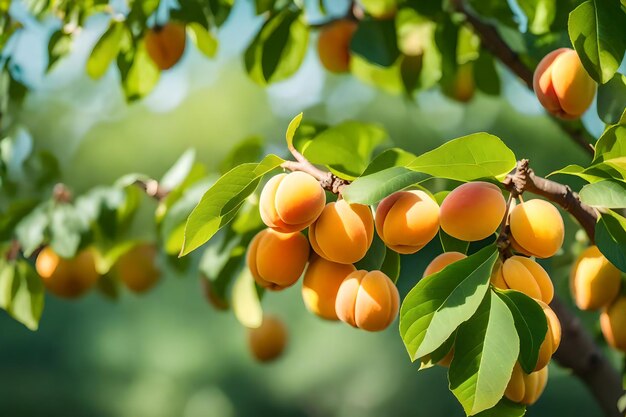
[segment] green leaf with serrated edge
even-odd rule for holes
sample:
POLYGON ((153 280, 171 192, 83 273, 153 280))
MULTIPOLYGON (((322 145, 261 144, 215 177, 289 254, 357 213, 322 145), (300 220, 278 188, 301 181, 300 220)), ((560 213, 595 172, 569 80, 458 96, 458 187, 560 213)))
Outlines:
POLYGON ((402 304, 400 311, 400 332, 406 348, 412 360, 425 356, 439 347, 456 329, 459 325, 469 319, 477 309, 489 287, 489 281, 492 269, 498 257, 498 253, 494 246, 489 246, 466 258, 458 261, 448 266, 441 271, 421 280, 408 294, 402 304))
POLYGON ((509 309, 513 317, 520 342, 520 350, 518 360, 523 370, 527 373, 533 372, 536 366, 539 354, 539 349, 547 334, 548 326, 545 314, 539 304, 531 298, 520 292, 511 290, 499 291, 498 289, 497 294, 505 303, 509 309))
POLYGON ((626 208, 626 184, 622 182, 605 180, 586 185, 580 191, 579 196, 582 202, 593 207, 616 208, 626 208))
POLYGON ((129 36, 124 22, 113 21, 109 27, 96 44, 89 57, 86 64, 86 70, 88 75, 94 79, 98 79, 103 76, 118 54, 120 50, 124 36, 129 36))
POLYGON ((385 258, 386 254, 388 250, 383 242, 380 238, 377 233, 374 233, 372 243, 366 254, 364 258, 354 264, 357 270, 364 270, 369 271, 376 270, 380 270, 385 258))
POLYGON ((626 125, 612 125, 605 130, 596 143, 594 158, 591 165, 595 165, 601 162, 606 162, 616 158, 626 157, 626 125))
POLYGON ((262 324, 263 316, 263 312, 261 304, 261 295, 260 295, 254 279, 248 268, 243 268, 240 274, 237 278, 233 286, 232 295, 232 305, 235 316, 240 323, 246 327, 251 328, 257 328, 262 324))
POLYGON ((206 56, 210 58, 214 57, 217 52, 218 46, 218 42, 217 38, 200 24, 196 22, 191 22, 186 25, 186 31, 191 41, 195 44, 196 48, 206 56))
POLYGON ((626 219, 611 210, 607 210, 605 213, 601 213, 595 228, 595 238, 597 246, 603 254, 611 263, 624 272, 626 272, 626 219))
POLYGON ((342 191, 342 195, 345 200, 351 203, 374 204, 386 197, 394 192, 399 191, 429 178, 429 175, 419 172, 413 171, 404 167, 393 167, 368 175, 359 177, 349 185, 342 191))
POLYGON ((419 370, 428 369, 432 367, 447 356, 453 348, 457 332, 455 331, 442 345, 430 354, 425 356, 420 359, 421 364, 419 370))
POLYGON ((396 283, 400 275, 400 255, 396 252, 392 250, 387 249, 382 265, 380 266, 380 270, 384 273, 395 283, 396 283))
POLYGON ((461 253, 466 254, 469 247, 469 242, 462 241, 449 235, 442 229, 439 229, 439 235, 440 241, 444 252, 450 252, 452 251, 461 253))
POLYGON ((240 165, 222 176, 203 196, 188 218, 185 227, 185 237, 180 256, 184 256, 208 241, 219 229, 232 220, 247 197, 254 192, 259 183, 262 176, 281 165, 285 161, 275 155, 268 155, 259 164, 251 163, 240 165))
POLYGON ((387 149, 376 156, 370 163, 360 176, 370 175, 383 170, 394 167, 404 167, 411 163, 417 156, 399 148, 390 148, 392 149, 387 149))
POLYGON ((455 343, 455 354, 450 365, 448 376, 451 390, 463 407, 467 415, 470 416, 493 407, 501 400, 511 377, 513 368, 519 356, 520 343, 515 326, 513 316, 505 304, 494 292, 489 291, 473 316, 459 327, 455 343))
POLYGON ((504 179, 516 165, 516 159, 514 154, 497 136, 482 132, 458 138, 445 143, 437 148, 418 156, 408 167, 413 170, 438 177, 462 181, 469 181, 479 179, 504 179))
POLYGON ((515 403, 511 401, 506 398, 504 398, 493 407, 487 410, 481 412, 475 415, 475 417, 523 417, 526 413, 526 406, 522 404, 515 403))
POLYGON ((612 78, 619 66, 626 50, 626 14, 621 11, 618 1, 588 0, 578 6, 570 13, 568 23, 568 31, 571 42, 579 56, 582 63, 589 75, 600 84, 604 84, 612 78))
POLYGON ((618 123, 622 114, 626 108, 626 75, 617 73, 605 84, 598 86, 597 103, 597 109, 599 117, 607 124, 613 124, 618 123))
POLYGON ((300 125, 303 117, 303 113, 301 112, 293 118, 290 122, 286 131, 286 140, 288 148, 293 146, 293 139, 295 135, 296 131, 300 125))

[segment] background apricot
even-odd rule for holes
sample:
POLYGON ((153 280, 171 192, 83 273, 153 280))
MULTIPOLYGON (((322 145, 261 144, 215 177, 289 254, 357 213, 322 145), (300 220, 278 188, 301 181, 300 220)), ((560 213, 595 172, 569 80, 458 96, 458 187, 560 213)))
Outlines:
POLYGON ((443 230, 451 236, 464 241, 477 241, 488 237, 496 231, 501 222, 506 210, 506 202, 499 188, 495 185, 485 182, 470 182, 461 185, 450 192, 445 198, 441 206, 440 217, 440 223, 443 230))
POLYGON ((570 273, 570 286, 575 303, 581 310, 592 310, 607 306, 618 296, 621 284, 621 272, 605 258, 596 246, 590 246, 580 254, 570 273))
POLYGON ((303 279, 302 296, 307 309, 320 317, 329 320, 338 320, 335 308, 337 293, 341 284, 346 277, 357 269, 352 264, 341 264, 329 261, 316 255, 310 262, 303 279))
POLYGON ((514 241, 513 245, 515 249, 523 253, 540 258, 547 258, 556 254, 563 244, 564 236, 564 225, 563 220, 557 208, 547 201, 536 199, 532 199, 520 203, 510 212, 510 232, 511 236, 514 241))
POLYGON ((95 285, 99 278, 99 275, 96 270, 94 257, 92 252, 88 249, 82 250, 72 259, 63 258, 54 252, 52 248, 48 246, 43 249, 37 257, 35 265, 38 273, 47 289, 56 296, 66 298, 75 298, 85 293, 95 285))
POLYGON ((544 57, 536 68, 533 79, 533 87, 538 99, 545 109, 557 116, 567 119, 579 118, 590 106, 595 95, 596 84, 583 67, 578 55, 573 49, 561 48, 550 53, 544 57))
POLYGON ((348 204, 344 199, 326 205, 317 220, 309 227, 309 238, 312 247, 319 256, 331 261, 346 264, 353 264, 364 257, 372 243, 374 230, 374 222, 371 210, 368 206, 359 204, 348 204))
POLYGON ((439 228, 439 207, 435 201, 423 191, 418 190, 402 191, 392 194, 381 201, 376 210, 375 224, 377 233, 386 245, 395 251, 404 254, 414 253, 421 249, 437 235, 439 228))
POLYGON ((519 291, 531 297, 546 303, 551 302, 554 295, 554 286, 548 274, 543 267, 533 260, 522 256, 513 256, 504 261, 499 272, 493 273, 500 276, 492 276, 492 282, 497 287, 503 289, 511 289, 519 291))
POLYGON ((161 70, 166 70, 171 68, 179 61, 183 54, 186 43, 186 35, 184 26, 177 23, 168 23, 161 27, 156 27, 148 30, 144 39, 147 52, 150 57, 161 70))
POLYGON ((540 347, 538 359, 535 369, 537 371, 545 367, 549 364, 551 358, 558 348, 561 340, 561 327, 559 319, 551 308, 545 303, 541 301, 538 301, 546 316, 548 328, 545 338, 540 347))
POLYGON ((354 327, 369 331, 381 331, 388 327, 396 318, 399 310, 399 292, 394 283, 382 271, 370 271, 358 270, 347 276, 341 284, 336 299, 336 314, 340 320, 354 327))
POLYGON ((340 73, 349 71, 350 65, 350 43, 353 35, 357 27, 357 23, 353 21, 345 19, 341 19, 323 27, 320 31, 317 47, 320 60, 323 66, 329 71, 335 73, 340 73))
POLYGON ((221 297, 216 291, 212 282, 205 276, 200 276, 200 282, 201 288, 206 300, 215 308, 219 310, 228 310, 229 306, 228 302, 221 297))
POLYGON ((155 263, 157 252, 156 246, 152 244, 143 243, 135 246, 119 258, 116 264, 116 271, 121 281, 132 291, 136 293, 141 293, 146 291, 153 287, 158 281, 160 277, 160 272, 155 263))
POLYGON ((310 248, 305 236, 299 232, 291 233, 280 233, 270 229, 264 229, 253 238, 249 246, 247 256, 247 264, 253 276, 258 284, 271 290, 281 290, 294 284, 303 273, 309 256, 310 248))
POLYGON ((440 271, 449 265, 459 260, 463 259, 467 257, 465 254, 459 252, 451 251, 449 252, 445 252, 439 255, 432 260, 428 265, 423 273, 423 277, 431 275, 440 271))
POLYGON ((309 226, 320 214, 324 208, 326 201, 326 195, 319 183, 313 176, 303 172, 291 172, 277 175, 271 178, 264 187, 260 196, 260 211, 262 220, 267 226, 284 233, 300 231, 309 226))
POLYGON ((273 316, 264 316, 261 326, 257 328, 248 328, 248 341, 251 352, 256 359, 261 362, 266 362, 271 361, 279 357, 283 352, 287 343, 287 329, 281 320, 273 316))
POLYGON ((514 367, 511 379, 505 391, 505 396, 510 400, 514 402, 529 405, 535 403, 539 398, 543 392, 547 383, 548 375, 548 367, 543 368, 530 374, 526 374, 521 367, 519 363, 516 363, 514 367))
POLYGON ((623 352, 626 352, 626 297, 619 297, 616 301, 602 312, 600 319, 601 328, 605 339, 609 345, 623 352))

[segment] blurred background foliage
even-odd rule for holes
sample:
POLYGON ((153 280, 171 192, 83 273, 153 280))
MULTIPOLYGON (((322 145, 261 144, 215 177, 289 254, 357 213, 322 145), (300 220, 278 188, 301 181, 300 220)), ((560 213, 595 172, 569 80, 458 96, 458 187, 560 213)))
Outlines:
MULTIPOLYGON (((141 297, 125 293, 114 303, 94 293, 73 302, 63 302, 49 295, 39 331, 31 332, 4 313, 0 313, 0 402, 3 416, 229 417, 234 416, 463 416, 463 412, 447 388, 445 370, 437 367, 418 374, 416 364, 411 364, 395 328, 373 335, 319 320, 305 311, 297 285, 283 292, 265 295, 266 310, 286 319, 291 338, 286 356, 267 366, 257 365, 248 354, 244 330, 232 315, 215 311, 206 303, 199 288, 197 268, 192 268, 183 276, 161 258, 166 275, 156 289, 141 297)), ((98 80, 90 79, 84 71, 86 58, 108 22, 95 16, 86 25, 71 53, 47 73, 47 39, 58 23, 51 19, 28 20, 12 61, 20 70, 21 81, 31 89, 15 118, 32 137, 36 148, 52 152, 60 161, 60 180, 78 194, 100 184, 110 184, 128 172, 141 172, 158 179, 186 149, 195 148, 198 160, 217 172, 224 156, 240 141, 251 136, 262 137, 268 151, 283 153, 284 128, 293 115, 304 110, 306 120, 333 124, 346 120, 360 120, 380 124, 389 135, 385 146, 395 145, 417 154, 429 150, 451 138, 478 131, 488 131, 502 138, 518 157, 529 158, 536 172, 544 175, 571 163, 585 165, 587 157, 541 110, 533 95, 516 79, 498 65, 502 83, 502 98, 478 93, 468 104, 455 102, 436 90, 420 92, 413 101, 393 90, 384 91, 347 75, 334 75, 322 70, 314 47, 308 50, 301 68, 289 79, 264 88, 250 80, 241 55, 262 23, 251 2, 236 1, 232 13, 217 34, 220 48, 210 61, 194 48, 187 48, 180 64, 163 74, 156 88, 143 100, 127 105, 116 68, 111 68, 98 80)), ((579 381, 553 365, 547 390, 527 416, 601 416, 600 411, 579 381)), ((438 249, 436 241, 417 255, 406 260, 399 283, 402 295, 412 287, 438 249)), ((575 237, 570 227, 564 254, 545 264, 563 295, 567 293, 567 266, 575 237)), ((146 198, 132 228, 136 237, 152 238, 154 204, 146 198)), ((587 128, 596 134, 603 129, 593 109, 583 118, 587 128)), ((348 2, 340 1, 329 3, 329 14, 343 15, 348 2)), ((562 179, 578 188, 582 183, 570 176, 562 179)), ((598 323, 594 313, 584 313, 590 323, 598 323)), ((200 253, 190 255, 196 265, 200 253)))

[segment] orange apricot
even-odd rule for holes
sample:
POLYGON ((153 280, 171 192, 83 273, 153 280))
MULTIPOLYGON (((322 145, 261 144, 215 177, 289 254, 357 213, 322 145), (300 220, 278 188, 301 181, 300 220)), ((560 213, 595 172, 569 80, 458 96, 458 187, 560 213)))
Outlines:
POLYGON ((94 257, 92 252, 88 249, 82 250, 72 259, 61 258, 49 245, 43 249, 38 255, 35 264, 36 270, 48 290, 56 296, 64 298, 76 298, 82 295, 92 288, 99 279, 99 275, 96 270, 94 257))
POLYGON ((426 268, 422 276, 425 277, 433 274, 439 272, 449 265, 455 262, 467 257, 466 255, 459 252, 452 251, 448 252, 445 252, 439 255, 432 260, 426 268))
POLYGON ((261 326, 257 328, 248 328, 248 341, 250 350, 255 359, 261 362, 269 362, 279 357, 283 352, 287 343, 287 329, 281 320, 273 316, 264 316, 261 326))
POLYGON ((157 254, 157 249, 153 244, 144 243, 135 246, 119 258, 116 264, 116 270, 119 277, 124 284, 132 291, 136 293, 142 293, 152 288, 158 281, 160 277, 160 271, 156 266, 155 261, 157 254))
POLYGON ((369 331, 381 331, 388 327, 397 317, 399 309, 399 293, 397 288, 388 276, 380 271, 370 271, 358 270, 348 275, 341 284, 336 299, 336 314, 340 320, 354 327, 369 331))
POLYGON ((492 273, 492 283, 497 287, 503 289, 511 289, 519 291, 531 297, 546 303, 551 302, 554 295, 554 286, 547 272, 538 263, 531 259, 520 256, 512 256, 505 261, 498 270, 492 273))
POLYGON ((304 271, 309 256, 310 248, 305 236, 301 232, 289 233, 280 233, 270 229, 264 229, 253 238, 249 246, 247 254, 247 264, 256 282, 263 287, 273 290, 281 290, 295 284, 304 271))
POLYGON ((352 264, 341 264, 329 261, 316 255, 310 262, 303 279, 302 296, 306 307, 310 311, 320 317, 329 320, 338 320, 335 308, 336 299, 339 288, 345 277, 357 270, 352 264))
POLYGON ((146 34, 144 39, 147 52, 150 57, 160 70, 167 70, 174 66, 181 58, 185 49, 186 41, 185 26, 177 23, 167 23, 166 25, 149 29, 146 34))
POLYGON ((439 207, 435 201, 423 191, 419 190, 412 191, 400 191, 392 194, 381 201, 376 210, 375 224, 377 233, 386 245, 398 253, 409 254, 417 252, 433 239, 437 235, 439 228, 439 207))
POLYGON ((353 35, 357 27, 357 23, 351 20, 343 19, 333 22, 323 27, 320 31, 317 47, 320 60, 323 66, 329 71, 335 73, 341 73, 349 71, 350 65, 350 43, 353 35))
POLYGON ((563 244, 564 238, 564 225, 563 220, 557 208, 545 200, 533 199, 519 203, 510 213, 510 235, 514 249, 522 253, 539 258, 547 258, 556 254, 563 244))
POLYGON ((372 213, 368 206, 360 204, 348 204, 344 199, 326 205, 318 218, 309 228, 309 239, 312 247, 317 254, 326 259, 335 262, 345 264, 352 264, 362 259, 366 254, 373 240, 374 224, 372 213))
POLYGON ((443 230, 451 236, 464 241, 478 241, 494 234, 501 222, 506 210, 506 202, 499 188, 495 185, 485 182, 469 182, 457 187, 446 196, 441 206, 440 217, 440 223, 443 230))
POLYGON ((530 374, 526 374, 521 367, 519 363, 516 363, 514 367, 512 375, 508 385, 505 391, 505 396, 510 400, 514 402, 529 405, 534 404, 539 398, 543 392, 547 383, 548 375, 548 367, 543 368, 530 374))
POLYGON ((537 300, 537 301, 542 308, 547 320, 548 328, 545 338, 540 347, 539 351, 538 360, 535 369, 537 371, 545 367, 549 364, 551 358, 558 348, 561 341, 561 327, 559 319, 551 308, 544 302, 537 300))
POLYGON ((575 303, 581 310, 595 310, 609 305, 612 301, 616 299, 619 293, 621 284, 621 271, 608 261, 600 251, 597 246, 590 246, 580 254, 570 273, 570 286, 575 303))
POLYGON ((626 297, 621 296, 607 308, 605 308, 600 317, 601 329, 605 339, 610 346, 623 352, 626 352, 626 297))
POLYGON ((279 232, 287 233, 301 231, 315 221, 324 208, 326 201, 326 196, 324 191, 317 180, 309 174, 302 172, 293 172, 288 174, 284 173, 274 176, 267 183, 260 194, 260 211, 263 222, 269 227, 279 232))

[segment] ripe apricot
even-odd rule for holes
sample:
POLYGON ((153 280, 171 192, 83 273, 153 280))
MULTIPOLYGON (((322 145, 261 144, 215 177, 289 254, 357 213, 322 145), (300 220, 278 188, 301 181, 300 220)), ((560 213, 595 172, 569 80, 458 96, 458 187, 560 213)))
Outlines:
POLYGON ((324 208, 326 201, 325 193, 317 180, 309 174, 302 172, 293 172, 288 174, 284 173, 274 176, 267 183, 260 194, 260 211, 263 222, 274 230, 285 233, 301 231, 315 221, 324 208))
POLYGON ((551 308, 544 302, 537 300, 537 301, 542 308, 547 320, 548 328, 545 338, 540 347, 539 351, 538 360, 535 369, 537 371, 547 366, 552 356, 559 347, 561 339, 561 327, 559 319, 551 308))
POLYGON ((520 256, 512 256, 505 261, 499 269, 492 274, 492 283, 497 287, 503 289, 511 289, 519 291, 531 297, 546 303, 551 302, 554 295, 554 286, 547 272, 538 263, 531 259, 520 256))
POLYGON ((270 229, 264 229, 253 238, 249 246, 247 256, 247 264, 253 276, 258 284, 271 290, 281 290, 294 284, 303 273, 309 256, 310 248, 305 236, 299 232, 291 233, 280 233, 270 229))
POLYGON ((287 342, 287 329, 279 318, 272 316, 264 316, 261 326, 257 328, 248 328, 248 341, 251 352, 258 362, 269 362, 279 357, 285 349, 287 342))
POLYGON ((157 66, 162 70, 167 70, 174 66, 180 59, 185 49, 186 41, 185 26, 177 23, 167 23, 166 25, 159 27, 148 29, 144 39, 147 52, 150 57, 157 66))
POLYGON ((605 339, 610 346, 623 352, 626 352, 626 297, 620 297, 612 304, 607 308, 605 308, 600 317, 601 328, 605 339))
POLYGON ((363 258, 371 245, 373 239, 374 225, 372 213, 368 206, 359 204, 348 204, 344 199, 326 205, 318 218, 309 228, 309 238, 312 247, 319 256, 331 261, 344 264, 352 264, 363 258))
POLYGON ((317 47, 320 60, 323 66, 329 71, 335 73, 341 73, 349 71, 350 65, 350 43, 357 26, 356 22, 346 19, 342 19, 333 22, 323 27, 320 31, 317 47))
POLYGON ((341 284, 336 299, 336 314, 340 320, 354 327, 369 331, 381 331, 388 327, 396 318, 399 310, 399 292, 394 283, 382 271, 370 271, 358 270, 348 275, 341 284))
POLYGON ((310 262, 303 279, 302 296, 307 309, 322 318, 329 320, 338 320, 335 308, 337 293, 341 284, 346 277, 357 269, 352 264, 341 264, 329 261, 316 255, 310 262))
POLYGON ((449 252, 445 252, 439 255, 432 260, 426 268, 422 276, 425 277, 441 271, 447 266, 468 256, 459 252, 451 251, 449 252))
POLYGON ((595 95, 596 84, 584 68, 576 51, 568 48, 560 48, 550 53, 544 57, 536 68, 533 79, 533 87, 539 101, 548 112, 565 119, 572 119, 579 118, 590 106, 595 95))
POLYGON ((564 225, 563 220, 557 208, 553 205, 543 200, 534 199, 525 201, 517 205, 510 213, 510 233, 513 240, 514 249, 531 256, 539 258, 547 258, 553 256, 561 248, 564 238, 564 225))
POLYGON ((41 251, 37 257, 35 265, 38 273, 47 289, 56 296, 66 298, 75 298, 85 293, 95 285, 99 278, 99 275, 96 270, 94 257, 91 251, 87 249, 83 250, 77 254, 75 258, 71 259, 62 258, 48 246, 41 251))
POLYGON ((574 300, 579 308, 583 310, 592 310, 607 306, 618 296, 621 284, 621 272, 605 258, 596 246, 590 246, 581 253, 573 267, 570 274, 570 286, 574 300))
POLYGON ((411 254, 421 249, 437 235, 439 228, 439 207, 435 201, 423 191, 419 190, 412 191, 400 191, 392 194, 381 201, 376 210, 375 224, 377 233, 386 245, 398 253, 411 254))
POLYGON ((469 182, 457 187, 446 196, 441 206, 440 217, 440 223, 443 230, 451 236, 464 241, 477 241, 486 238, 494 233, 501 222, 506 210, 506 203, 501 191, 497 186, 486 182, 469 182))
POLYGON ((543 368, 530 374, 526 374, 521 367, 519 363, 516 363, 514 367, 512 375, 508 385, 505 391, 505 396, 510 400, 514 402, 529 405, 534 404, 539 398, 543 392, 547 383, 548 375, 548 367, 543 368))
POLYGON ((141 293, 145 292, 154 286, 158 281, 160 277, 160 270, 156 267, 155 262, 157 253, 157 249, 153 244, 143 243, 135 246, 119 258, 116 264, 116 270, 119 277, 124 284, 132 291, 136 293, 141 293))

